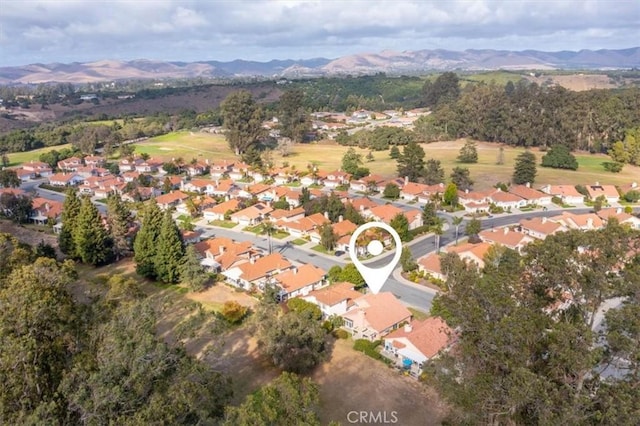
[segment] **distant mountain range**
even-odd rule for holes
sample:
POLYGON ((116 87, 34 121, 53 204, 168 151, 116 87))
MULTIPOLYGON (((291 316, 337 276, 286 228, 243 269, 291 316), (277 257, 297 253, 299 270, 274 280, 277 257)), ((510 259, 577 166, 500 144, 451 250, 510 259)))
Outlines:
POLYGON ((503 69, 508 70, 537 69, 615 69, 640 67, 640 46, 628 49, 545 52, 533 50, 515 51, 493 50, 467 50, 463 51, 427 50, 397 52, 388 50, 377 53, 356 54, 333 59, 320 58, 301 60, 274 60, 267 62, 236 60, 230 62, 210 61, 183 62, 145 60, 120 61, 110 60, 82 63, 60 64, 33 64, 24 66, 0 67, 0 84, 19 84, 57 82, 82 83, 131 79, 206 78, 229 78, 253 76, 278 77, 305 77, 352 74, 357 75, 381 72, 392 74, 412 74, 434 70, 461 70, 474 71, 503 69))

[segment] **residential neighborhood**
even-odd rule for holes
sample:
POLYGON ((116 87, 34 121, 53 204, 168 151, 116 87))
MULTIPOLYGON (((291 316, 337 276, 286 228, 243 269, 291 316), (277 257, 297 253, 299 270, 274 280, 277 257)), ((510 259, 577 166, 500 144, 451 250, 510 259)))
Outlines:
MULTIPOLYGON (((344 329, 357 338, 373 341, 384 340, 382 354, 403 369, 417 374, 426 362, 455 343, 455 333, 436 317, 417 321, 407 307, 427 311, 435 292, 424 287, 424 301, 415 304, 403 294, 403 288, 415 286, 399 275, 389 279, 396 282, 396 292, 363 293, 347 282, 331 283, 328 277, 328 264, 344 265, 351 235, 357 228, 356 224, 341 216, 332 221, 327 212, 307 213, 301 202, 302 189, 306 188, 311 200, 334 196, 343 205, 349 205, 366 221, 379 221, 389 224, 399 215, 405 217, 409 230, 420 230, 423 225, 422 206, 442 196, 446 185, 425 185, 402 178, 388 180, 375 175, 356 180, 345 172, 316 170, 313 177, 280 167, 256 175, 251 167, 244 163, 205 161, 193 164, 181 175, 170 175, 161 171, 161 162, 153 159, 120 160, 120 174, 112 175, 101 167, 105 160, 97 155, 83 158, 74 157, 59 162, 57 174, 37 163, 27 163, 22 167, 21 181, 43 182, 53 188, 76 187, 79 192, 99 202, 114 194, 133 203, 151 199, 163 210, 173 211, 176 219, 189 217, 197 223, 197 232, 183 233, 184 241, 193 243, 205 270, 221 274, 227 284, 250 293, 263 292, 267 286, 276 287, 279 302, 299 297, 317 306, 325 318, 336 316, 343 318, 344 329), (261 229, 266 224, 278 234, 277 245, 282 247, 282 237, 290 249, 282 254, 272 250, 272 243, 262 248, 243 238, 252 228, 261 229), (329 224, 335 237, 334 253, 316 254, 324 260, 317 266, 310 256, 310 248, 322 246, 324 224, 329 224), (399 187, 400 200, 392 201, 382 199, 381 194, 389 183, 399 187), (141 186, 140 181, 157 181, 155 186, 141 186), (291 250, 300 250, 304 255, 291 257, 291 250)), ((543 186, 537 189, 528 184, 482 191, 458 191, 459 215, 465 218, 480 217, 487 223, 497 213, 507 225, 484 227, 478 235, 479 241, 444 246, 440 252, 430 248, 422 255, 416 253, 417 270, 427 279, 446 281, 440 262, 444 253, 454 253, 467 263, 481 269, 492 246, 501 246, 523 253, 527 245, 563 231, 601 229, 612 219, 633 229, 640 229, 640 219, 623 211, 619 201, 622 189, 597 183, 586 186, 588 193, 583 195, 570 185, 543 186), (564 208, 552 198, 557 197, 563 205, 582 206, 595 199, 603 199, 608 206, 594 213, 564 208), (527 210, 545 214, 528 217, 527 210), (518 218, 508 223, 509 215, 518 218)), ((61 229, 62 202, 45 198, 53 192, 40 189, 41 196, 33 198, 32 222, 40 225, 51 224, 56 233, 61 229)))

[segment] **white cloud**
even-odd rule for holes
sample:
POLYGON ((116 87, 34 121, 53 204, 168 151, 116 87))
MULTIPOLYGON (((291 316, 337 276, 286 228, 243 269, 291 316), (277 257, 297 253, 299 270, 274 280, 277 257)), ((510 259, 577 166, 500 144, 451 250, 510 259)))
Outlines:
POLYGON ((4 0, 0 9, 3 49, 0 64, 57 61, 56 53, 63 55, 75 54, 79 60, 118 56, 124 58, 146 57, 188 60, 198 59, 267 58, 334 56, 362 51, 376 51, 386 48, 409 50, 438 47, 459 50, 469 48, 538 49, 543 50, 628 47, 637 45, 640 38, 640 8, 636 0, 512 0, 389 1, 354 0, 296 1, 258 0, 245 1, 147 0, 123 1, 28 0, 16 1, 4 0), (65 51, 72 45, 75 52, 65 51))

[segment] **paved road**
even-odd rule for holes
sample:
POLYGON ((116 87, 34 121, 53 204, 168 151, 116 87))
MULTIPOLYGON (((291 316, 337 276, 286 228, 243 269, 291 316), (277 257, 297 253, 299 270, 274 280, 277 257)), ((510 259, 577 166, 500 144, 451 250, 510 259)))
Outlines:
MULTIPOLYGON (((381 291, 390 291, 400 299, 405 304, 426 312, 430 310, 434 294, 433 290, 405 283, 393 276, 398 274, 397 270, 387 280, 381 291)), ((281 253, 290 260, 302 263, 311 263, 325 270, 329 270, 334 265, 342 266, 344 262, 321 255, 302 250, 292 244, 273 239, 272 244, 273 250, 281 253)), ((255 246, 264 250, 268 250, 268 237, 221 228, 216 228, 205 226, 198 226, 204 237, 221 236, 241 241, 249 241, 255 246)), ((549 217, 559 214, 562 210, 553 208, 547 211, 538 211, 515 214, 507 214, 481 220, 483 230, 517 223, 522 219, 528 217, 549 217)), ((436 250, 434 236, 427 236, 408 244, 415 259, 436 250)), ((454 242, 455 238, 455 227, 450 225, 445 231, 440 240, 441 247, 454 242)), ((386 265, 394 252, 390 252, 367 264, 370 267, 380 267, 386 265)), ((58 201, 64 201, 64 195, 56 192, 37 189, 41 196, 58 201)), ((393 203, 403 209, 420 209, 421 205, 411 205, 403 202, 393 203)), ((24 190, 36 190, 36 185, 42 182, 30 182, 22 185, 24 190)), ((576 208, 570 210, 577 214, 589 212, 591 208, 576 208)), ((452 215, 445 213, 437 213, 450 224, 452 215)), ((462 237, 468 218, 458 228, 462 237)), ((387 203, 384 199, 373 197, 374 201, 380 204, 387 203)), ((107 209, 102 203, 96 203, 99 209, 103 212, 107 209)), ((640 209, 635 207, 636 212, 640 209)))

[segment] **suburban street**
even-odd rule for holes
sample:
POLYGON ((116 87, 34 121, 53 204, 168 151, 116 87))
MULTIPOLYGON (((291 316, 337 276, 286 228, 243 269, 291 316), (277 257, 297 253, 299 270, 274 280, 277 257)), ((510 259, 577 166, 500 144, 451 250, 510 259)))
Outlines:
MULTIPOLYGON (((433 299, 436 293, 433 289, 409 282, 400 276, 399 266, 392 275, 388 277, 381 291, 390 291, 405 304, 409 306, 426 312, 430 310, 433 299)), ((311 263, 327 271, 334 265, 344 266, 349 260, 347 255, 340 258, 317 253, 307 248, 297 246, 288 241, 283 241, 273 238, 272 247, 274 252, 278 252, 291 261, 303 264, 311 263)), ((482 229, 489 229, 518 223, 522 218, 541 217, 549 217, 560 214, 564 209, 578 214, 590 212, 591 208, 579 208, 563 209, 556 206, 550 206, 549 210, 520 213, 501 214, 494 217, 481 219, 482 229)), ((201 220, 196 223, 196 230, 202 233, 202 238, 209 238, 214 236, 230 238, 241 242, 249 241, 257 248, 267 251, 269 246, 267 235, 256 235, 252 233, 212 226, 201 220)), ((414 258, 418 258, 436 250, 434 236, 430 234, 418 238, 408 244, 414 258)), ((64 194, 37 187, 43 180, 25 182, 21 187, 26 191, 30 192, 37 191, 41 197, 57 201, 64 202, 64 194)), ((455 242, 455 227, 451 225, 452 214, 439 212, 438 216, 444 219, 446 224, 443 234, 440 239, 440 248, 455 242)), ((369 267, 376 268, 386 265, 395 252, 390 251, 381 255, 376 259, 365 264, 369 267)), ((399 201, 392 203, 403 210, 414 209, 421 209, 421 205, 399 201)), ((463 239, 465 227, 469 220, 465 218, 459 228, 459 237, 463 239)), ((379 197, 371 197, 377 204, 384 204, 388 201, 379 197)), ((101 213, 106 213, 106 206, 102 203, 96 203, 101 213)), ((638 213, 639 207, 634 207, 634 211, 638 213)), ((361 195, 356 195, 352 198, 361 198, 361 195)))

